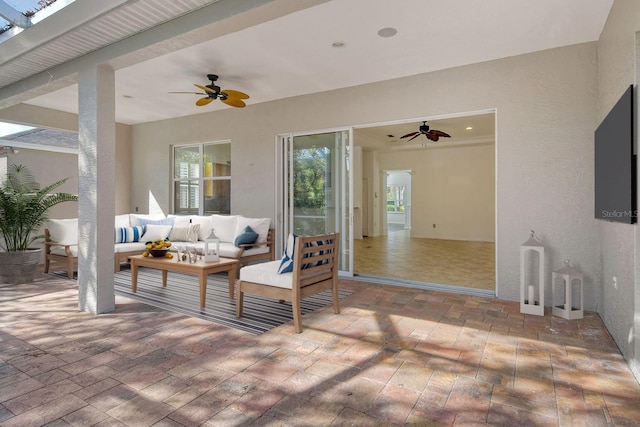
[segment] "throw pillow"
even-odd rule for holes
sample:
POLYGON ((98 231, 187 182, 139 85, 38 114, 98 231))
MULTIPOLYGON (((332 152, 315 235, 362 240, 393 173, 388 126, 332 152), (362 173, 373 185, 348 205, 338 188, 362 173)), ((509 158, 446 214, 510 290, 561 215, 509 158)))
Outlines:
MULTIPOLYGON (((329 259, 324 260, 318 261, 314 264, 315 263, 308 263, 302 264, 301 269, 307 269, 312 267, 321 265, 329 263, 329 259)), ((317 240, 317 241, 308 242, 305 247, 319 247, 324 245, 330 243, 330 241, 317 240)), ((303 259, 311 256, 322 255, 326 252, 320 249, 312 253, 304 254, 303 259)))
POLYGON ((200 228, 200 224, 190 224, 185 226, 174 226, 171 231, 169 238, 171 241, 178 242, 194 242, 198 240, 198 236, 200 228))
POLYGON ((283 256, 280 265, 278 269, 278 274, 289 273, 293 272, 294 256, 295 247, 297 239, 297 235, 290 233, 288 237, 283 256))
MULTIPOLYGON (((234 241, 234 245, 239 248, 243 244, 252 244, 256 242, 259 236, 250 226, 246 226, 243 232, 236 237, 234 241)), ((249 249, 252 247, 248 247, 245 249, 249 249)))
POLYGON ((158 225, 150 224, 145 226, 145 230, 144 234, 140 239, 140 241, 145 242, 160 240, 165 240, 169 235, 172 229, 171 225, 158 225))
POLYGON ((160 219, 144 218, 138 218, 138 224, 136 224, 142 226, 151 225, 167 225, 172 226, 174 225, 175 217, 169 217, 160 219))
POLYGON ((144 231, 144 227, 140 226, 133 227, 115 227, 115 243, 121 243, 138 242, 144 231))

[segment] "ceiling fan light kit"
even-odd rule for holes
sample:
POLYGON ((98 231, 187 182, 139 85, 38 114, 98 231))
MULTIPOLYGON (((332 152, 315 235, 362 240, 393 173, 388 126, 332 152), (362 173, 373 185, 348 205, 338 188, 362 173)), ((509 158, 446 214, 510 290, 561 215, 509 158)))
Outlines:
POLYGON ((206 85, 193 84, 204 92, 169 92, 172 93, 183 93, 201 95, 205 96, 197 100, 195 104, 198 106, 205 106, 215 100, 219 100, 227 105, 238 108, 242 108, 246 106, 244 99, 249 99, 249 97, 246 93, 235 90, 225 89, 220 89, 222 88, 214 83, 218 80, 218 76, 214 74, 208 74, 207 77, 210 81, 210 84, 206 85))
POLYGON ((423 135, 429 140, 436 142, 438 141, 440 137, 450 137, 450 135, 440 130, 430 129, 430 126, 426 124, 426 121, 423 121, 422 125, 420 125, 418 131, 412 132, 401 137, 400 139, 409 138, 406 142, 409 142, 414 139, 421 135, 423 135))

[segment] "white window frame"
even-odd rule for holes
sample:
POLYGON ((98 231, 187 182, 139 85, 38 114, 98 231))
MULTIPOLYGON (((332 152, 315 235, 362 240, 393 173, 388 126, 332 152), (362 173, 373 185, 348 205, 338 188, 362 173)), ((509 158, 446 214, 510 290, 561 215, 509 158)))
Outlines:
POLYGON ((175 194, 177 182, 186 181, 193 181, 197 182, 198 194, 197 193, 198 201, 197 215, 205 215, 205 196, 204 192, 205 188, 205 182, 212 181, 229 181, 229 187, 231 187, 231 175, 225 176, 204 177, 205 146, 226 144, 231 145, 231 140, 222 140, 220 141, 171 145, 171 211, 175 214, 197 214, 194 212, 186 212, 180 211, 176 212, 176 201, 175 194), (185 178, 180 178, 175 176, 176 151, 180 149, 192 148, 197 146, 199 162, 197 170, 197 176, 185 178))

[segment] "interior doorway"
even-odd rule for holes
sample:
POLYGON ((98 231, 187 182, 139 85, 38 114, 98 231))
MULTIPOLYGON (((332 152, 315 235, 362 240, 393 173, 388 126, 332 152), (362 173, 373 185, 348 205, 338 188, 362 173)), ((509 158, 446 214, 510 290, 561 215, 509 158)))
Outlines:
POLYGON ((411 229, 411 170, 388 170, 386 173, 386 183, 385 187, 386 191, 386 225, 387 234, 393 232, 411 229))
POLYGON ((370 187, 361 189, 369 203, 362 210, 364 216, 361 237, 354 240, 354 271, 356 276, 389 279, 429 286, 461 287, 496 294, 496 218, 495 201, 496 185, 495 162, 496 155, 495 110, 489 110, 452 117, 426 118, 427 124, 452 136, 437 142, 429 140, 420 134, 410 142, 400 137, 415 132, 425 119, 418 119, 354 128, 354 150, 362 150, 362 184, 370 187), (410 177, 410 187, 395 182, 395 172, 403 172, 410 177), (402 202, 409 213, 402 214, 402 202))

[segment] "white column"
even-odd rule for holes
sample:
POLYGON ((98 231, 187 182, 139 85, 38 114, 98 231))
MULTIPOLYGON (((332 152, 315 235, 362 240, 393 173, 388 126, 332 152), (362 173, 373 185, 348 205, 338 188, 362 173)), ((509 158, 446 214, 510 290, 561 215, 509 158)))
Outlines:
POLYGON ((114 280, 115 150, 115 77, 113 69, 105 64, 90 66, 80 71, 78 78, 79 94, 79 153, 78 160, 79 182, 79 233, 78 268, 79 306, 80 310, 95 314, 113 311, 115 307, 114 280))

